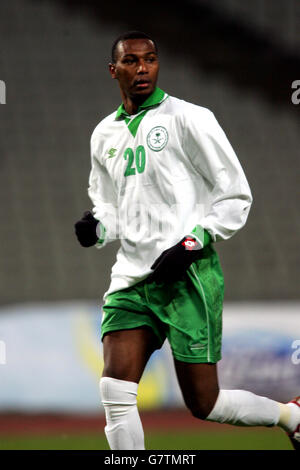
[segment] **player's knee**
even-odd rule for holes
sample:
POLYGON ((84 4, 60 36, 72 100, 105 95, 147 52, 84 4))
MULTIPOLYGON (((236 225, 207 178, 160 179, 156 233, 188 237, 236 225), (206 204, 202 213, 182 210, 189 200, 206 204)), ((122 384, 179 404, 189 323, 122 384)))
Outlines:
POLYGON ((109 377, 102 377, 99 382, 100 394, 101 400, 105 410, 115 408, 119 414, 125 413, 129 411, 131 407, 136 406, 136 402, 138 383, 132 382, 116 379, 109 377))
POLYGON ((207 417, 211 412, 214 406, 215 402, 215 400, 207 399, 205 400, 198 400, 194 402, 187 404, 188 407, 192 415, 196 418, 203 420, 205 420, 207 417))
POLYGON ((203 420, 207 419, 205 418, 210 414, 206 410, 201 407, 190 407, 189 409, 192 415, 196 418, 203 420))

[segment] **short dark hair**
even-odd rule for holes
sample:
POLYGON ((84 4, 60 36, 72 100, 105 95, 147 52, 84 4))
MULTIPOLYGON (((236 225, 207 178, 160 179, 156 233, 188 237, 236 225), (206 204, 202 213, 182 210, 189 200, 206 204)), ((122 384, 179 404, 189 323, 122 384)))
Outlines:
POLYGON ((147 39, 153 42, 155 47, 156 53, 158 53, 158 48, 155 40, 151 37, 145 33, 140 31, 128 31, 116 38, 112 46, 111 57, 112 63, 116 63, 116 51, 118 43, 129 39, 147 39))

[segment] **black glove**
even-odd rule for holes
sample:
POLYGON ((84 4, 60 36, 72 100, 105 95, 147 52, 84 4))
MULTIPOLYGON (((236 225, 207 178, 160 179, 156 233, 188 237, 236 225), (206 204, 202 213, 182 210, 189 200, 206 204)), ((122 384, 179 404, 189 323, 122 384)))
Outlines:
POLYGON ((75 232, 78 240, 80 244, 84 247, 89 247, 95 245, 98 240, 98 236, 96 232, 96 227, 99 221, 94 218, 93 214, 89 211, 85 211, 83 215, 82 219, 75 223, 74 228, 75 226, 75 232))
POLYGON ((147 277, 147 282, 152 282, 161 283, 165 281, 173 281, 181 279, 188 268, 193 262, 203 257, 203 251, 199 243, 193 237, 184 237, 180 242, 165 251, 159 256, 151 267, 155 271, 147 277))

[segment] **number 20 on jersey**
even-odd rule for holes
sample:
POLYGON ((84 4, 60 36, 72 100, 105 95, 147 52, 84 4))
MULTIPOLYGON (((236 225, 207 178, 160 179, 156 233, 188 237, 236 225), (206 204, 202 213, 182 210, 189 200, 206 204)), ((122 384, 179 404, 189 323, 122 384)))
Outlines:
POLYGON ((138 173, 143 173, 145 168, 146 158, 145 149, 143 145, 139 145, 136 149, 135 151, 131 148, 126 148, 125 152, 124 153, 124 159, 127 160, 127 166, 124 175, 125 177, 136 174, 136 169, 138 173))

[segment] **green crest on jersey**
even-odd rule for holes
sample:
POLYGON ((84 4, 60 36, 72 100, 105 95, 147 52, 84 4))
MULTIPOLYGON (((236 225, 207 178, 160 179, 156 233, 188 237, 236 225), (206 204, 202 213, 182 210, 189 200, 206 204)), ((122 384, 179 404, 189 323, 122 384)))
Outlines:
POLYGON ((147 137, 147 144, 150 149, 154 151, 161 151, 166 145, 168 141, 168 133, 165 127, 161 126, 157 126, 153 128, 152 128, 148 134, 147 137))

